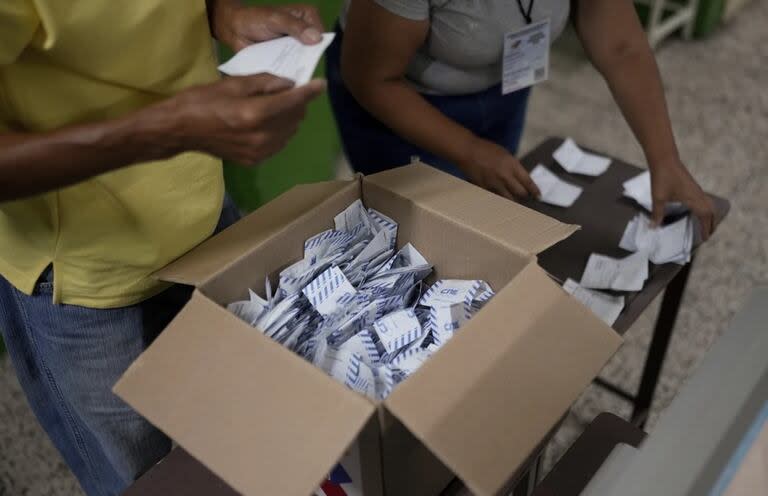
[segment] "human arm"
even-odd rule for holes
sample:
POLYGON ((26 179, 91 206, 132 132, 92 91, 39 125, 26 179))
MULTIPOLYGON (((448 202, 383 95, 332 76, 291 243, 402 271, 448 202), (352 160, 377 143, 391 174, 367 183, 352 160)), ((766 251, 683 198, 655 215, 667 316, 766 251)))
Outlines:
POLYGON ((616 101, 633 132, 643 149, 651 172, 653 205, 652 219, 658 224, 662 219, 666 202, 679 201, 687 205, 700 221, 703 239, 707 239, 714 229, 714 205, 692 176, 681 160, 675 142, 658 67, 631 0, 587 0, 574 2, 574 17, 577 32, 591 61, 606 80, 616 101))
POLYGON ((231 78, 211 84, 192 88, 166 100, 116 119, 64 127, 50 132, 34 133, 20 131, 0 133, 0 202, 13 200, 67 186, 94 176, 131 164, 163 159, 188 150, 201 151, 247 164, 255 164, 280 150, 294 133, 303 117, 306 104, 324 90, 324 82, 315 81, 300 88, 292 88, 292 82, 269 75, 258 75, 246 77, 231 78))
POLYGON ((412 20, 392 13, 370 0, 355 0, 350 4, 342 49, 342 76, 351 93, 366 110, 404 139, 457 165, 474 183, 504 196, 521 198, 533 194, 538 196, 538 190, 521 164, 502 146, 483 139, 445 115, 432 105, 406 81, 405 74, 410 61, 424 42, 429 32, 429 20, 412 20))

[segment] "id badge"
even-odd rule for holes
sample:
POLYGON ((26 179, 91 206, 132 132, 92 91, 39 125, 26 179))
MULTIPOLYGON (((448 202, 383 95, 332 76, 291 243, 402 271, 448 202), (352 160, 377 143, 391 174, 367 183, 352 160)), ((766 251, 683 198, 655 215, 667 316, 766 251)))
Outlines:
POLYGON ((502 94, 505 95, 546 80, 548 76, 549 55, 550 47, 550 19, 546 19, 530 24, 519 30, 507 33, 504 40, 502 87, 502 94))

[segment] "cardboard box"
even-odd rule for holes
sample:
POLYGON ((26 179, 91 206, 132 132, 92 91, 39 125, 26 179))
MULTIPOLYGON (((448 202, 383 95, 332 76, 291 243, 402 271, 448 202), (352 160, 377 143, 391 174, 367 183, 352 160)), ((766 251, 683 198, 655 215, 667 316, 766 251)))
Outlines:
POLYGON ((566 225, 419 163, 367 177, 297 186, 160 271, 161 279, 197 286, 191 300, 148 350, 132 365, 115 387, 116 393, 238 491, 246 495, 309 495, 356 440, 365 496, 438 494, 455 474, 478 496, 498 494, 619 346, 620 338, 567 294, 538 267, 535 254, 570 235, 578 227, 566 225), (498 294, 419 370, 379 404, 348 389, 229 313, 223 306, 246 296, 248 287, 262 287, 264 279, 302 257, 304 239, 333 226, 333 217, 358 198, 399 222, 398 246, 411 242, 435 267, 433 278, 485 279, 498 294))

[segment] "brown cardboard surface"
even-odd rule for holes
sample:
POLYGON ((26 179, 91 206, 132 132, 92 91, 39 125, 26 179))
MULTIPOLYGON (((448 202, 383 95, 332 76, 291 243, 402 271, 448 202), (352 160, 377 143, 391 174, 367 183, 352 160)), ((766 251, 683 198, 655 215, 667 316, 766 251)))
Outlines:
POLYGON ((289 190, 219 234, 202 243, 178 259, 157 272, 155 276, 160 279, 172 282, 198 286, 264 241, 274 235, 342 189, 358 183, 357 179, 350 181, 332 181, 301 185, 289 190))
POLYGON ((532 264, 525 269, 413 376, 400 385, 385 402, 386 407, 449 467, 477 496, 494 495, 504 487, 513 470, 522 464, 541 439, 566 411, 619 345, 620 338, 550 280, 540 268, 532 264))
POLYGON ((435 169, 425 164, 413 164, 372 175, 364 178, 364 188, 366 183, 374 184, 386 189, 417 205, 450 219, 468 228, 482 233, 510 247, 516 248, 531 254, 537 253, 564 239, 577 230, 578 226, 564 224, 550 217, 546 216, 445 173, 436 173, 435 169))
POLYGON ((534 253, 567 236, 576 229, 484 191, 422 164, 414 165, 351 181, 296 187, 159 272, 160 277, 199 286, 191 301, 151 347, 134 363, 116 387, 115 392, 242 494, 309 495, 358 434, 366 465, 363 469, 365 487, 384 488, 387 495, 434 494, 445 486, 453 470, 480 496, 497 492, 516 471, 615 349, 619 338, 555 285, 536 265, 534 253), (417 373, 400 385, 374 416, 377 406, 342 385, 230 314, 222 306, 245 295, 249 286, 261 292, 266 275, 274 279, 279 270, 301 258, 304 239, 333 226, 333 217, 361 195, 365 203, 399 222, 398 244, 412 243, 435 267, 433 278, 485 279, 500 293, 417 373))
POLYGON ((266 337, 196 291, 190 302, 151 346, 128 370, 115 387, 117 394, 234 488, 246 495, 287 495, 306 496, 316 488, 375 411, 375 406, 362 396, 352 393, 317 369, 266 337))
POLYGON ((385 494, 389 496, 420 496, 441 494, 454 478, 453 473, 395 417, 383 407, 379 412, 382 434, 382 443, 381 462, 383 467, 385 494))

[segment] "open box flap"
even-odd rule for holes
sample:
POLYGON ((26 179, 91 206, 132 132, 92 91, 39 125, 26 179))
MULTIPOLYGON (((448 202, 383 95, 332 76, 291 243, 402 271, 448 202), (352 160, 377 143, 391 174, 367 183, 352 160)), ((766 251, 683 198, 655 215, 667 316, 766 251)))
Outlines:
POLYGON ((243 495, 285 495, 306 496, 315 490, 377 409, 369 400, 345 388, 312 366, 238 319, 196 290, 191 300, 153 344, 130 367, 114 388, 115 393, 243 495))
POLYGON ((333 195, 349 188, 359 187, 359 179, 340 181, 330 181, 299 185, 284 193, 217 235, 205 241, 184 255, 155 273, 156 278, 166 281, 199 286, 216 274, 303 215, 333 195))
POLYGON ((385 402, 385 407, 419 439, 478 496, 497 494, 508 483, 510 478, 567 410, 619 346, 620 337, 551 281, 539 267, 532 262, 415 374, 399 385, 385 402))
POLYGON ((386 188, 420 206, 451 219, 469 228, 480 232, 510 246, 531 254, 536 254, 566 238, 580 227, 566 224, 511 201, 422 163, 417 163, 364 177, 364 181, 386 188))

